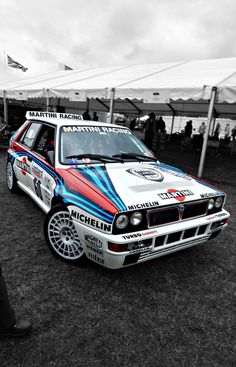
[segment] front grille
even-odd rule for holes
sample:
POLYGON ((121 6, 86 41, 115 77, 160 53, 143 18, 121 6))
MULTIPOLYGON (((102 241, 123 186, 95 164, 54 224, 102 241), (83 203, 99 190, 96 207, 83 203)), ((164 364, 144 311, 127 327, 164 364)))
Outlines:
POLYGON ((153 227, 177 222, 182 220, 186 220, 191 218, 195 218, 203 216, 207 214, 208 204, 208 200, 203 200, 205 201, 201 201, 184 204, 175 205, 171 207, 167 207, 148 211, 148 223, 149 227, 153 227))
POLYGON ((208 201, 205 201, 201 202, 188 204, 186 205, 183 214, 182 219, 187 219, 204 215, 207 213, 208 201))
POLYGON ((174 243, 184 240, 189 239, 197 239, 207 234, 207 225, 201 225, 203 226, 199 226, 179 231, 164 235, 159 236, 155 238, 155 243, 154 247, 158 247, 171 244, 174 243))
POLYGON ((179 220, 179 211, 177 207, 172 207, 174 208, 170 208, 162 209, 150 212, 149 219, 149 226, 155 226, 162 225, 168 223, 175 222, 179 220))

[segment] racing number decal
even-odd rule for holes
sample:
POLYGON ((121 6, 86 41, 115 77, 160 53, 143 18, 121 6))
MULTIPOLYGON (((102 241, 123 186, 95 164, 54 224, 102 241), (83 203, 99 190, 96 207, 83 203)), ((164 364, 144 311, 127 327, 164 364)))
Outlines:
POLYGON ((40 180, 39 180, 36 178, 34 178, 34 186, 36 194, 41 200, 43 200, 41 188, 41 184, 40 180))

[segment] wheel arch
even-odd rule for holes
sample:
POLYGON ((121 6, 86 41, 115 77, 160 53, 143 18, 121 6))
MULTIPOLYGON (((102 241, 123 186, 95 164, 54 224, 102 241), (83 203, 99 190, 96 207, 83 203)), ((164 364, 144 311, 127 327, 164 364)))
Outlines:
POLYGON ((52 198, 51 205, 51 209, 55 207, 57 205, 61 205, 66 206, 66 204, 64 202, 62 197, 60 196, 55 196, 52 198))

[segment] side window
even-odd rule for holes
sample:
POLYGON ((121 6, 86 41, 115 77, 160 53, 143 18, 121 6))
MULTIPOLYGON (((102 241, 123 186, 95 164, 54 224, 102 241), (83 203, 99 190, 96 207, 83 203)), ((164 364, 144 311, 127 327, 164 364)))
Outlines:
POLYGON ((20 142, 24 145, 29 148, 32 148, 34 141, 38 132, 41 127, 41 124, 39 123, 33 122, 26 131, 23 135, 21 139, 20 138, 20 142))
POLYGON ((38 136, 36 143, 34 147, 34 151, 39 154, 45 158, 47 158, 47 155, 48 151, 53 151, 55 142, 54 144, 55 129, 52 127, 48 125, 43 125, 43 126, 38 136))

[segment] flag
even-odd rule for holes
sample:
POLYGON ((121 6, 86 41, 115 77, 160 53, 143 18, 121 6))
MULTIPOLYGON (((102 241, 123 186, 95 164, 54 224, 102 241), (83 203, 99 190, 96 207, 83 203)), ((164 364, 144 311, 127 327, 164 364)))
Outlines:
POLYGON ((14 60, 8 55, 7 54, 7 58, 8 66, 15 68, 20 69, 24 72, 25 72, 29 69, 27 68, 26 68, 22 65, 14 60))
POLYGON ((64 70, 73 70, 73 69, 66 65, 64 65, 64 70))

